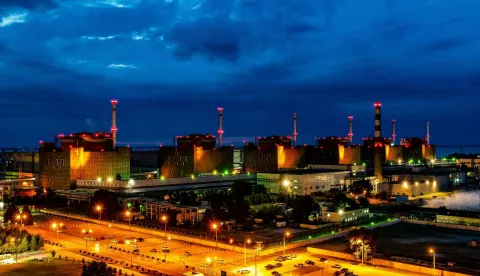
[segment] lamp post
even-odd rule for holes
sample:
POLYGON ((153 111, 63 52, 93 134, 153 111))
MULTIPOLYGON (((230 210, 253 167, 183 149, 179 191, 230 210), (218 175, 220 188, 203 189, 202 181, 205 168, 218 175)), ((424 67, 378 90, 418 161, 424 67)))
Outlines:
POLYGON ((218 247, 218 226, 215 222, 212 226, 213 230, 214 228, 215 233, 216 247, 218 247))
MULTIPOLYGON (((88 236, 90 234, 93 232, 91 229, 88 231, 84 229, 82 231, 83 234, 88 236)), ((85 251, 87 251, 87 247, 88 239, 89 238, 85 237, 85 243, 86 241, 85 246, 85 251)))
MULTIPOLYGON (((165 249, 164 252, 164 258, 165 262, 167 262, 167 258, 166 260, 167 256, 167 251, 170 249, 165 249)), ((171 239, 170 235, 167 240, 170 241, 171 239)))
POLYGON ((53 223, 52 226, 52 227, 56 233, 57 237, 58 240, 58 227, 57 223, 53 223))
POLYGON ((96 209, 99 213, 99 219, 101 222, 102 208, 99 204, 98 206, 97 204, 96 209))
POLYGON ((247 258, 246 255, 246 244, 250 244, 251 243, 251 239, 247 239, 244 243, 244 265, 246 265, 247 258))
POLYGON ((15 217, 17 218, 15 219, 20 220, 22 228, 23 227, 24 227, 23 223, 23 219, 26 219, 26 215, 25 214, 21 215, 23 214, 20 214, 15 217))
POLYGON ((435 256, 436 254, 434 249, 432 248, 430 248, 429 250, 429 254, 430 252, 433 256, 433 273, 431 274, 435 275, 435 256))
POLYGON ((165 239, 167 236, 167 223, 168 219, 167 221, 167 215, 166 217, 165 215, 161 217, 161 219, 164 223, 165 225, 165 239))
POLYGON ((288 208, 288 201, 290 194, 289 188, 291 184, 289 180, 288 179, 284 179, 286 180, 283 180, 282 184, 286 192, 286 208, 288 208))
MULTIPOLYGON (((131 249, 130 254, 130 267, 132 267, 133 250, 133 244, 130 249, 131 249)), ((128 245, 130 245, 130 240, 127 240, 126 243, 128 245)))
POLYGON ((286 238, 289 237, 290 237, 291 233, 288 231, 287 230, 284 234, 283 241, 283 253, 284 257, 286 253, 286 238))
POLYGON ((18 252, 16 243, 16 239, 15 238, 11 238, 11 242, 14 243, 15 251, 15 261, 17 264, 18 260, 18 252))
POLYGON ((131 215, 130 211, 126 211, 126 213, 125 214, 128 220, 129 224, 129 231, 131 227, 130 222, 131 221, 130 216, 131 215))
POLYGON ((363 240, 359 239, 358 238, 357 243, 361 244, 361 253, 362 267, 364 264, 364 244, 363 240))

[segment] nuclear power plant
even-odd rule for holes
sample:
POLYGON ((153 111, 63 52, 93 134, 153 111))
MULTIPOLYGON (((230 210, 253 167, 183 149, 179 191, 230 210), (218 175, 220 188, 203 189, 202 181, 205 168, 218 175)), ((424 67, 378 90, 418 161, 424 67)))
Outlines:
MULTIPOLYGON (((422 138, 403 138, 397 144, 396 119, 391 120, 392 124, 391 137, 385 138, 382 133, 382 105, 379 101, 374 103, 373 137, 362 138, 362 144, 354 144, 353 116, 346 116, 348 125, 345 130, 346 135, 315 138, 315 144, 298 145, 297 113, 293 113, 293 135, 273 135, 258 137, 251 141, 244 142, 242 147, 224 146, 223 107, 217 107, 218 125, 217 136, 208 133, 204 134, 197 133, 181 136, 175 136, 171 145, 163 145, 156 148, 143 149, 117 145, 117 100, 111 100, 111 132, 80 132, 67 135, 58 133, 52 142, 41 142, 39 148, 38 169, 40 186, 58 189, 68 189, 76 185, 77 180, 120 181, 127 181, 132 178, 138 179, 147 178, 168 178, 191 177, 198 175, 213 175, 219 173, 250 173, 273 172, 296 169, 309 169, 321 167, 335 167, 350 168, 361 166, 365 176, 375 177, 378 183, 384 182, 384 168, 394 165, 408 165, 429 162, 436 159, 435 145, 430 144, 430 122, 426 122, 426 136, 422 138)), ((30 164, 33 169, 36 164, 30 164)))

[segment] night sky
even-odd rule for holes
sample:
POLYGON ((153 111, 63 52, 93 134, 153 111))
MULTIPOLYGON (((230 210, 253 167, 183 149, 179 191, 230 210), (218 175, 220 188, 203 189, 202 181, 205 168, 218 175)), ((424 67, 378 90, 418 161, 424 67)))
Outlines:
POLYGON ((354 116, 354 142, 359 143, 362 137, 373 135, 374 113, 373 103, 378 100, 383 103, 383 135, 391 135, 390 119, 397 119, 397 137, 425 136, 425 123, 431 121, 432 144, 475 144, 480 133, 477 118, 480 99, 480 0, 189 0, 0 0, 0 147, 36 146, 39 140, 52 140, 55 134, 88 131, 109 131, 111 122, 110 98, 118 99, 118 142, 134 145, 171 144, 173 136, 194 133, 215 133, 217 128, 217 107, 224 107, 225 142, 229 143, 253 140, 255 136, 292 134, 292 112, 298 112, 299 143, 314 143, 314 137, 347 135, 348 129, 347 115, 354 116))

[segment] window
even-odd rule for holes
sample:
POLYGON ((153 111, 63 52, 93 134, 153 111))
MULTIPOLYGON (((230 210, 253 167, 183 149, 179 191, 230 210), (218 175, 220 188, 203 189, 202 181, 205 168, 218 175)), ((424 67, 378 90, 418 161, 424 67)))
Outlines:
POLYGON ((64 166, 64 159, 59 160, 61 161, 61 166, 64 166))
POLYGON ((47 179, 49 183, 51 180, 51 178, 49 177, 47 179))
POLYGON ((184 162, 182 162, 181 165, 184 166, 184 162))
POLYGON ((176 163, 177 167, 179 164, 178 160, 176 163))
POLYGON ((319 186, 316 186, 316 189, 319 189, 319 186))
POLYGON ((172 175, 172 171, 171 170, 169 171, 170 175, 172 175))
POLYGON ((165 164, 168 165, 169 165, 169 161, 166 161, 165 164))
POLYGON ((185 156, 184 159, 185 162, 189 161, 188 160, 188 156, 185 156))
POLYGON ((50 159, 48 157, 47 161, 47 165, 50 165, 50 159))
POLYGON ((59 163, 59 159, 56 159, 56 164, 58 167, 59 163))

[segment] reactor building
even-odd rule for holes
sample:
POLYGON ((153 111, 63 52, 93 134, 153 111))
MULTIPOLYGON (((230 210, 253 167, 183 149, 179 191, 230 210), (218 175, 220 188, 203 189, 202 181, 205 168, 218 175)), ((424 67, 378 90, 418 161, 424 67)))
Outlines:
POLYGON ((112 125, 111 132, 96 132, 94 133, 84 132, 67 135, 62 134, 56 135, 54 142, 40 142, 39 153, 39 165, 40 185, 46 188, 50 188, 56 190, 68 190, 75 187, 76 179, 103 179, 107 181, 120 180, 126 180, 130 179, 130 147, 118 147, 116 144, 116 135, 117 131, 116 122, 116 106, 118 101, 112 99, 112 125))

